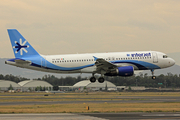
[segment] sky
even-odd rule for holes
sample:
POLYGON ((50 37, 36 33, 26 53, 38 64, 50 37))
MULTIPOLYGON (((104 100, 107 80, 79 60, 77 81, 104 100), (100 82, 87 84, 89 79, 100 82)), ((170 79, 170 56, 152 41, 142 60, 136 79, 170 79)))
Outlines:
POLYGON ((44 55, 63 54, 89 53, 100 52, 114 52, 137 51, 143 51, 147 50, 158 51, 166 53, 176 53, 180 52, 179 46, 180 44, 180 0, 109 0, 0 0, 0 58, 12 58, 14 57, 8 34, 6 29, 17 29, 24 37, 39 53, 44 55))

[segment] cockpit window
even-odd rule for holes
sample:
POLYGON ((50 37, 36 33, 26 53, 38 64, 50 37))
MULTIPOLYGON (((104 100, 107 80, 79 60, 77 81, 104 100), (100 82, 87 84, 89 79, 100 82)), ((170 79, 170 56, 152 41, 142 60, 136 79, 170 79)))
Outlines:
POLYGON ((167 55, 163 55, 163 58, 168 58, 168 56, 167 55))

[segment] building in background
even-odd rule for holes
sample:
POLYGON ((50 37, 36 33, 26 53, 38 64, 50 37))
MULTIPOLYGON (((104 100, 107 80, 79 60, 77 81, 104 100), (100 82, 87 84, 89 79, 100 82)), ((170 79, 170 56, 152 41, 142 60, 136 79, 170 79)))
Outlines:
POLYGON ((73 89, 80 90, 78 91, 83 91, 85 89, 89 90, 87 91, 91 91, 106 90, 116 90, 116 85, 115 85, 112 83, 108 81, 104 81, 103 83, 100 83, 97 81, 93 83, 90 82, 90 80, 85 80, 81 81, 73 85, 73 89))
POLYGON ((21 86, 18 84, 12 81, 4 80, 0 80, 0 90, 3 91, 7 91, 11 89, 12 90, 21 90, 21 86), (11 87, 11 88, 10 89, 10 87, 11 87))
POLYGON ((21 87, 22 91, 42 91, 43 89, 43 91, 47 90, 51 91, 53 88, 53 86, 49 83, 45 81, 35 80, 26 80, 18 83, 21 87))
MULTIPOLYGON (((0 80, 0 91, 6 91, 11 90, 19 92, 36 91, 43 91, 57 93, 63 93, 69 91, 69 92, 72 91, 80 92, 87 91, 102 91, 100 90, 107 91, 124 91, 128 90, 137 91, 144 91, 149 88, 145 88, 144 86, 117 86, 112 83, 108 81, 106 81, 102 83, 100 83, 97 81, 93 83, 90 82, 90 80, 84 80, 77 83, 72 86, 59 86, 59 90, 57 91, 53 90, 53 86, 49 83, 45 81, 37 80, 27 80, 19 82, 18 84, 12 81, 4 80, 0 80)), ((13 91, 8 91, 11 92, 13 91)))

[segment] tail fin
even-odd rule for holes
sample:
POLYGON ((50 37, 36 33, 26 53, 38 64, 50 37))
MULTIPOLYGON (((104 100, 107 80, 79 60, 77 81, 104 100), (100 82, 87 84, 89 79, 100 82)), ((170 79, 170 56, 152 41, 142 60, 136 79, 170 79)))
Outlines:
POLYGON ((8 29, 8 32, 9 36, 12 46, 14 54, 16 58, 28 57, 30 56, 39 55, 39 54, 26 40, 16 29, 8 29))

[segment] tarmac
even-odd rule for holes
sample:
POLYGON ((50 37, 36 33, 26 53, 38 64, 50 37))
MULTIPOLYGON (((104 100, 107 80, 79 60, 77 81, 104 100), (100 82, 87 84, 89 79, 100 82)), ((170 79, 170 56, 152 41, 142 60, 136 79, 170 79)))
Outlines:
POLYGON ((179 120, 180 118, 180 113, 86 113, 82 114, 70 113, 47 113, 43 114, 0 114, 0 120, 36 120, 157 120, 165 120, 163 119, 170 120, 179 120))
MULTIPOLYGON (((67 104, 84 103, 105 103, 103 102, 112 103, 149 103, 166 102, 179 102, 180 100, 180 96, 120 96, 116 98, 48 98, 32 98, 34 97, 28 98, 22 98, 25 99, 44 99, 41 101, 37 101, 21 102, 0 102, 0 105, 29 105, 46 104, 67 104), (42 101, 46 99, 68 99, 65 101, 42 101), (75 101, 72 100, 75 99, 75 101), (67 100, 69 99, 69 101, 67 100)), ((13 99, 23 99, 21 98, 10 98, 13 99)), ((3 98, 2 98, 0 99, 5 99, 3 98)))

